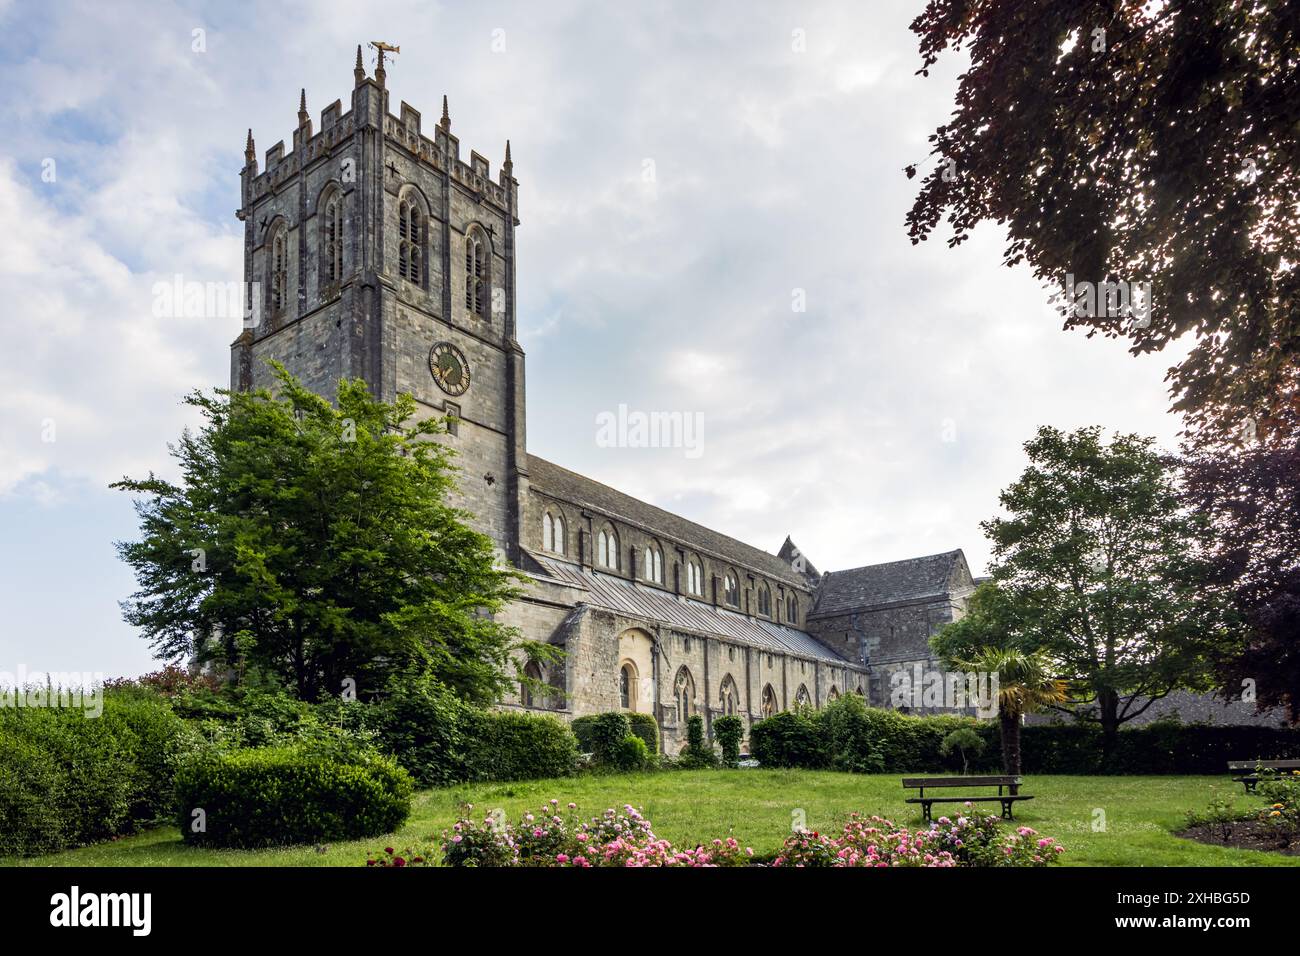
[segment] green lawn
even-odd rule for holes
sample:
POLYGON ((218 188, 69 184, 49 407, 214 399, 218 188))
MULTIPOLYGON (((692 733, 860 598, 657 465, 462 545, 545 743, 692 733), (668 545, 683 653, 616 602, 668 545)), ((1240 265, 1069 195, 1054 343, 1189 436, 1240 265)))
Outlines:
MULTIPOLYGON (((595 815, 606 807, 630 803, 643 809, 660 836, 686 846, 731 833, 758 852, 773 852, 791 830, 792 813, 802 810, 811 829, 833 828, 853 810, 886 816, 898 823, 919 823, 919 807, 905 805, 899 775, 860 776, 831 772, 763 770, 751 769, 583 777, 507 784, 486 784, 425 791, 417 794, 411 820, 401 832, 388 837, 332 845, 323 854, 310 847, 260 851, 193 850, 182 845, 177 829, 163 828, 104 844, 23 861, 0 861, 25 865, 120 866, 284 866, 359 865, 369 851, 387 845, 401 847, 442 831, 458 817, 458 803, 471 802, 484 813, 500 806, 512 817, 553 797, 595 815)), ((1017 820, 1059 840, 1068 848, 1061 862, 1071 865, 1116 866, 1200 865, 1205 866, 1300 865, 1300 857, 1208 846, 1176 838, 1170 831, 1181 827, 1185 809, 1202 810, 1214 797, 1232 796, 1243 809, 1263 804, 1224 777, 1104 777, 1040 776, 1026 778, 1024 791, 1036 797, 1017 806, 1017 820), (1097 809, 1105 812, 1105 831, 1094 830, 1097 809)))

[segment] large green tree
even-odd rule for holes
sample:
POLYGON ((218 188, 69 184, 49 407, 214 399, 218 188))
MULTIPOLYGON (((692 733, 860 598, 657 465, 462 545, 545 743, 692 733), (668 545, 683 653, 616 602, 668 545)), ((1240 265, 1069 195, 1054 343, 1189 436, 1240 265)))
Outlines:
POLYGON ((1118 728, 1174 689, 1210 690, 1213 661, 1232 648, 1237 637, 1223 592, 1211 583, 1205 554, 1210 540, 1205 516, 1182 507, 1171 462, 1145 437, 1118 434, 1107 444, 1096 426, 1067 433, 1045 426, 1025 446, 1030 465, 999 497, 1005 514, 981 525, 993 545, 992 577, 1005 596, 999 620, 1013 620, 1019 649, 1046 653, 1057 676, 1066 680, 1079 718, 1100 724, 1107 753, 1113 752, 1118 728))
POLYGON ((1133 353, 1154 352, 1185 336, 1193 348, 1168 374, 1175 405, 1195 431, 1231 434, 1248 415, 1267 427, 1300 360, 1300 61, 1300 4, 1290 0, 931 0, 914 22, 925 73, 947 51, 970 56, 960 76, 953 114, 930 138, 934 164, 925 174, 907 221, 913 243, 927 239, 945 219, 951 228, 950 246, 964 242, 980 222, 996 223, 1008 232, 1004 264, 1027 263, 1039 278, 1059 288, 1068 274, 1078 282, 1151 282, 1154 311, 1137 322, 1116 315, 1065 313, 1065 325, 1129 341, 1133 353))
POLYGON ((277 364, 277 391, 194 393, 185 400, 203 414, 202 428, 185 432, 172 450, 181 474, 177 483, 155 476, 122 480, 113 486, 137 495, 141 540, 118 544, 120 555, 135 571, 140 589, 123 605, 125 619, 142 630, 161 659, 192 655, 238 676, 253 667, 260 675, 274 675, 308 701, 354 688, 361 694, 373 692, 395 671, 414 667, 431 674, 472 701, 493 701, 514 676, 511 653, 520 643, 517 633, 493 617, 517 591, 516 574, 497 565, 491 540, 466 526, 466 515, 446 503, 455 472, 445 445, 429 440, 444 427, 439 419, 416 419, 413 399, 401 395, 393 405, 373 399, 362 380, 339 382, 336 405, 310 392, 277 364))

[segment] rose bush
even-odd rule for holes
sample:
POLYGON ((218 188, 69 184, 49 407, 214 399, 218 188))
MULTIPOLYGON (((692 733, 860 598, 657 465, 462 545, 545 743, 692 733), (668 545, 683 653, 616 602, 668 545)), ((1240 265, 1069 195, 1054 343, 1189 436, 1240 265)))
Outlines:
POLYGON ((790 867, 863 867, 1048 866, 1065 850, 1053 837, 1041 837, 1033 828, 1021 826, 1010 832, 1003 831, 998 817, 963 814, 953 817, 940 817, 927 829, 908 829, 878 816, 865 817, 854 813, 838 837, 801 829, 787 839, 772 865, 790 867))
MULTIPOLYGON (((431 866, 439 856, 445 866, 551 867, 723 867, 755 864, 753 851, 730 836, 682 849, 657 836, 640 810, 629 805, 584 820, 573 802, 562 809, 554 798, 535 811, 525 812, 513 823, 499 811, 485 815, 473 813, 473 805, 464 805, 465 816, 443 833, 435 846, 383 850, 368 857, 367 866, 431 866)), ((804 829, 790 835, 770 865, 784 867, 869 867, 1047 866, 1065 850, 1052 837, 1041 837, 1028 826, 1004 831, 998 817, 969 814, 940 818, 927 828, 909 829, 877 816, 867 817, 854 813, 837 836, 804 829)))

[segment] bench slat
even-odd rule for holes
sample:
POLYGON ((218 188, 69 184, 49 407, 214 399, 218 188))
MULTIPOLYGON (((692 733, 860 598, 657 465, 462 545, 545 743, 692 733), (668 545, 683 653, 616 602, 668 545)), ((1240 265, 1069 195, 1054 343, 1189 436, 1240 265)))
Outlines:
POLYGON ((982 802, 1003 802, 1018 801, 1034 799, 1033 795, 1006 795, 1004 796, 989 796, 918 798, 907 798, 905 802, 911 804, 982 802))
POLYGON ((999 776, 938 777, 932 778, 902 778, 902 784, 904 788, 946 788, 969 787, 1004 786, 1020 785, 1022 781, 1020 776, 1003 775, 999 776))

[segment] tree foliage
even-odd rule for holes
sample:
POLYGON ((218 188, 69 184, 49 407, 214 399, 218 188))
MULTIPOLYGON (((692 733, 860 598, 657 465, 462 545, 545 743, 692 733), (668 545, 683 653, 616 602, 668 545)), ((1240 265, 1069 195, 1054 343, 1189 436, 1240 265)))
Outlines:
POLYGON ((1212 555, 1212 578, 1231 591, 1233 602, 1248 628, 1240 653, 1222 656, 1217 667, 1226 694, 1237 696, 1253 688, 1259 706, 1288 706, 1292 721, 1300 720, 1300 406, 1292 405, 1285 410, 1284 427, 1278 430, 1273 441, 1251 445, 1243 450, 1199 449, 1185 461, 1185 486, 1188 505, 1208 516, 1215 531, 1212 555))
POLYGON ((1152 282, 1155 304, 1146 326, 1117 316, 1065 313, 1065 325, 1128 340, 1133 354, 1159 350, 1187 334, 1195 340, 1191 353, 1168 372, 1175 409, 1186 413, 1189 428, 1226 434, 1248 417, 1269 428, 1300 354, 1300 126, 1300 6, 1292 0, 1165 0, 1159 4, 1139 0, 931 0, 910 27, 918 35, 924 75, 946 50, 968 53, 971 66, 961 75, 953 116, 929 138, 937 164, 924 178, 906 222, 913 242, 925 240, 946 218, 957 246, 984 220, 1007 227, 1006 265, 1027 262, 1038 278, 1059 287, 1068 274, 1080 281, 1152 282))
POLYGON ((491 540, 465 526, 466 515, 445 503, 454 478, 448 449, 431 439, 444 427, 435 419, 416 420, 414 400, 405 395, 390 405, 372 398, 362 380, 340 381, 336 406, 306 389, 277 364, 278 391, 194 393, 186 399, 205 419, 198 432, 186 431, 172 450, 181 471, 179 484, 153 475, 113 485, 135 495, 142 537, 117 546, 135 572, 140 589, 123 605, 125 620, 141 629, 160 659, 187 655, 229 670, 238 679, 250 668, 276 676, 308 701, 342 692, 350 678, 359 693, 373 693, 396 670, 420 667, 471 701, 495 701, 513 675, 509 656, 518 636, 492 617, 517 591, 514 573, 496 566, 491 540))
POLYGON ((993 623, 1013 622, 1011 646, 1030 652, 1042 649, 1071 690, 1071 702, 1082 719, 1099 721, 1110 745, 1120 725, 1140 715, 1153 701, 1180 687, 1201 691, 1210 687, 1212 662, 1231 648, 1236 637, 1221 589, 1211 584, 1206 557, 1209 527, 1204 515, 1182 508, 1171 463, 1144 437, 1118 434, 1106 445, 1096 426, 1066 434, 1045 426, 1025 446, 1030 463, 1020 478, 1003 491, 999 499, 1006 513, 981 525, 993 544, 992 576, 1006 599, 993 623))

